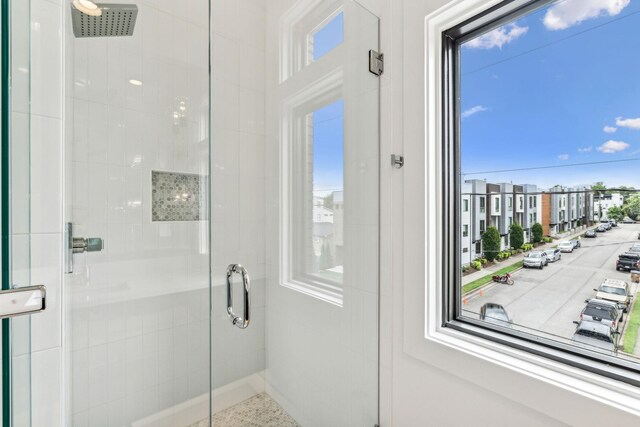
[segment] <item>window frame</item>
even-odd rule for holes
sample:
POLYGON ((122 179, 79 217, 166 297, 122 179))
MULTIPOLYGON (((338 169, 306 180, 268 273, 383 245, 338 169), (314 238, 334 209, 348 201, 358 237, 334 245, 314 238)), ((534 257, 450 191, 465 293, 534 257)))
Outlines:
POLYGON ((302 171, 307 172, 306 165, 299 159, 304 157, 299 142, 304 141, 304 151, 308 145, 307 123, 310 115, 317 110, 344 97, 344 77, 342 69, 333 70, 284 101, 281 114, 283 118, 281 130, 283 163, 286 167, 281 172, 281 189, 282 193, 281 204, 282 218, 280 239, 285 243, 280 261, 281 285, 340 307, 343 305, 343 296, 344 288, 342 283, 319 277, 314 274, 305 272, 303 267, 304 261, 299 259, 298 249, 305 246, 305 232, 300 230, 300 224, 308 219, 312 221, 312 216, 300 219, 308 191, 305 186, 299 183, 305 180, 297 175, 302 171))
MULTIPOLYGON (((443 291, 441 326, 540 356, 611 379, 640 387, 640 362, 631 362, 539 336, 529 335, 516 330, 507 331, 503 328, 474 319, 462 316, 461 274, 461 236, 457 234, 461 222, 460 209, 461 182, 460 171, 461 100, 459 66, 460 62, 459 49, 463 43, 552 2, 552 0, 506 0, 441 32, 441 58, 439 73, 441 120, 442 126, 439 144, 442 151, 440 170, 439 174, 443 206, 441 221, 442 236, 441 284, 443 291)), ((564 217, 562 207, 567 205, 565 197, 561 196, 559 202, 560 216, 564 217)))

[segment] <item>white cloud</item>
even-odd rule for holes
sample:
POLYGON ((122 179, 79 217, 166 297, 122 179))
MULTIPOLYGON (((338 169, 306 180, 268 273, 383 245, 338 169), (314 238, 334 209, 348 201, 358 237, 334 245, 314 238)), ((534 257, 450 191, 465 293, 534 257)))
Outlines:
POLYGON ((597 148, 598 151, 609 154, 618 152, 624 150, 629 147, 629 144, 621 141, 609 140, 597 148))
POLYGON ((616 125, 621 127, 625 127, 633 129, 640 129, 640 118, 626 119, 624 119, 620 117, 619 117, 617 118, 616 119, 616 125))
POLYGON ((527 33, 528 27, 519 26, 515 23, 511 23, 497 28, 489 32, 467 42, 465 45, 470 48, 485 49, 490 49, 496 47, 501 48, 505 45, 513 41, 527 33))
POLYGON ((618 15, 623 9, 629 5, 630 0, 565 0, 550 7, 543 18, 543 22, 546 28, 550 30, 563 30, 579 24, 584 21, 605 15, 612 16, 618 15))
POLYGON ((609 125, 605 126, 604 125, 603 131, 606 133, 615 133, 617 130, 617 128, 612 126, 607 126, 609 125))
POLYGON ((569 159, 569 154, 560 154, 562 155, 558 155, 558 159, 564 161, 569 159))
POLYGON ((477 105, 461 113, 462 118, 466 118, 480 112, 486 111, 488 109, 487 108, 481 105, 477 105))
POLYGON ((578 152, 583 153, 590 153, 592 151, 592 147, 590 146, 588 147, 578 148, 578 152))

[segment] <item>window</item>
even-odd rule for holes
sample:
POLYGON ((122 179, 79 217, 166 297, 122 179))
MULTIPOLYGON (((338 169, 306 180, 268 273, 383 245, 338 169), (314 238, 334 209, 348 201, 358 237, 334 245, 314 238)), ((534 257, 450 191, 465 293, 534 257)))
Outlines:
POLYGON ((315 61, 326 54, 337 46, 343 43, 344 37, 344 14, 340 11, 336 16, 331 16, 326 20, 320 24, 318 28, 313 31, 309 37, 309 48, 312 52, 311 58, 315 61))
POLYGON ((344 102, 340 99, 325 105, 320 105, 302 118, 305 124, 304 144, 299 144, 295 157, 303 160, 297 173, 299 189, 294 203, 303 227, 294 227, 293 233, 294 249, 293 253, 294 279, 302 282, 306 281, 336 283, 342 283, 343 240, 343 216, 338 212, 344 202, 343 181, 344 168, 343 159, 344 146, 343 135, 344 102), (312 200, 312 209, 308 209, 304 204, 312 200))
POLYGON ((482 195, 479 199, 479 207, 480 213, 485 213, 485 197, 483 196, 482 195))
POLYGON ((519 210, 522 210, 523 208, 523 197, 520 197, 518 198, 519 202, 519 210))
POLYGON ((463 224, 463 237, 468 237, 468 233, 469 227, 466 223, 464 226, 463 224))
POLYGON ((479 223, 479 228, 481 235, 485 230, 485 220, 480 220, 479 223))
POLYGON ((463 199, 463 212, 468 212, 469 210, 469 200, 467 199, 463 199))
MULTIPOLYGON (((444 128, 453 130, 442 133, 447 154, 443 156, 445 206, 450 207, 451 217, 444 219, 445 253, 455 253, 458 264, 466 229, 459 227, 459 185, 472 179, 485 180, 488 194, 508 182, 526 189, 537 188, 529 198, 528 209, 537 209, 537 197, 541 198, 540 218, 535 211, 529 213, 530 223, 541 220, 545 235, 570 230, 576 211, 582 212, 581 193, 588 199, 593 196, 589 189, 570 187, 575 182, 591 182, 593 169, 587 162, 600 162, 598 179, 614 181, 627 180, 619 185, 636 186, 633 166, 611 156, 615 153, 629 154, 630 144, 621 139, 636 118, 627 112, 635 106, 640 85, 636 72, 628 67, 629 54, 640 41, 640 34, 628 31, 629 26, 640 25, 640 2, 624 2, 616 12, 576 13, 574 20, 557 13, 559 7, 569 1, 578 12, 589 3, 572 0, 549 1, 506 1, 497 7, 444 32, 441 41, 444 47, 443 66, 444 128), (584 128, 590 128, 589 137, 602 139, 598 146, 582 147, 584 128), (558 145, 544 136, 552 130, 565 136, 567 144, 558 145), (567 110, 579 119, 580 126, 568 124, 562 117, 567 110), (532 117, 540 118, 546 125, 539 128, 531 124, 532 117), (609 138, 605 135, 619 130, 620 141, 609 138), (593 111, 592 105, 608 105, 601 111, 593 111), (483 168, 477 164, 510 165, 483 168), (449 241, 449 236, 461 230, 462 234, 449 241), (598 57, 595 52, 606 53, 606 61, 598 57), (606 119, 606 125, 593 124, 606 119), (492 141, 489 150, 485 141, 492 141)), ((555 267, 562 273, 543 277, 534 270, 524 269, 513 273, 515 287, 494 287, 484 292, 483 298, 467 298, 463 286, 470 282, 459 274, 461 265, 451 265, 453 273, 446 272, 443 277, 446 297, 443 323, 448 327, 537 353, 634 384, 640 384, 640 358, 627 348, 616 346, 604 347, 578 333, 586 324, 568 328, 564 319, 574 319, 580 324, 580 314, 588 298, 605 298, 593 291, 604 278, 620 278, 609 265, 595 266, 584 253, 602 253, 601 259, 615 258, 619 248, 614 238, 610 244, 584 245, 579 252, 564 254, 555 267), (500 303, 512 321, 501 325, 482 320, 482 307, 487 302, 500 303), (519 299, 510 299, 507 294, 517 289, 519 283, 528 288, 519 299)), ((499 228, 500 196, 492 196, 493 212, 489 223, 499 228)), ((598 328, 618 342, 619 334, 598 324, 598 328)), ((502 244, 508 246, 510 237, 503 235, 502 244)), ((611 239, 612 234, 603 233, 599 239, 611 239)), ((484 244, 489 260, 495 256, 484 244)), ((507 197, 507 207, 512 208, 512 197, 507 197)), ((635 304, 640 298, 632 298, 626 305, 635 304)), ((508 226, 512 225, 514 218, 507 216, 508 226)), ((579 237, 568 232, 566 238, 579 237)), ((481 231, 485 222, 479 220, 481 231)))

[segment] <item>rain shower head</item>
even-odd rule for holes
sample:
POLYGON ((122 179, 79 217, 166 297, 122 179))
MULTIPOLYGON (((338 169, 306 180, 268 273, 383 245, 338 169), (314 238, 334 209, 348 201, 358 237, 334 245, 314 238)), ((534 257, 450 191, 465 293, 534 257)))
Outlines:
POLYGON ((133 35, 138 9, 136 5, 130 4, 117 4, 95 3, 101 12, 100 16, 91 15, 81 11, 81 4, 76 7, 78 0, 71 3, 73 30, 75 37, 100 37, 129 36, 133 35))

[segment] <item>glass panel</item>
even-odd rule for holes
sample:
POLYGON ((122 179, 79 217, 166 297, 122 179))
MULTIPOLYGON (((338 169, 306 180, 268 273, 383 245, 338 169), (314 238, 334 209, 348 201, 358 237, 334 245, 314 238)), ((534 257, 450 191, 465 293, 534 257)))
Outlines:
MULTIPOLYGON (((247 1, 237 16, 214 2, 214 50, 222 54, 213 60, 213 120, 212 161, 214 165, 212 194, 213 266, 213 333, 214 422, 220 425, 374 426, 377 420, 378 380, 378 260, 379 78, 369 72, 368 51, 378 48, 378 19, 352 1, 313 2, 289 0, 282 2, 247 1), (231 264, 241 263, 251 274, 252 318, 248 327, 241 331, 227 317, 226 268, 231 264), (235 52, 252 52, 251 59, 236 59, 235 52), (313 55, 308 55, 308 36, 313 33, 313 55), (221 14, 216 26, 216 10, 221 14), (239 73, 231 72, 238 63, 239 73)), ((241 283, 235 274, 232 293, 235 313, 242 306, 241 283)))
POLYGON ((65 142, 69 160, 66 172, 68 183, 66 221, 73 223, 74 236, 103 238, 104 250, 73 254, 73 272, 65 275, 65 359, 67 373, 64 386, 68 394, 65 416, 69 425, 156 426, 185 427, 210 417, 210 359, 209 138, 209 1, 203 0, 185 3, 147 0, 122 6, 138 8, 132 35, 110 34, 104 37, 82 37, 74 32, 71 19, 67 20, 68 83, 66 97, 67 116, 71 121, 65 142))
POLYGON ((340 12, 334 17, 329 18, 327 22, 323 22, 321 28, 315 31, 311 36, 311 46, 313 50, 313 60, 317 60, 342 43, 344 39, 344 13, 340 12))
POLYGON ((639 263, 637 241, 640 226, 634 223, 640 213, 634 140, 640 121, 637 117, 637 57, 628 53, 639 48, 640 3, 625 1, 611 8, 598 2, 554 1, 463 43, 460 47, 460 101, 459 105, 461 196, 470 199, 470 215, 461 217, 470 233, 462 242, 473 250, 463 258, 461 313, 466 319, 481 319, 530 336, 537 341, 541 338, 615 358, 637 370, 638 365, 637 331, 631 327, 640 314, 637 304, 639 263), (620 315, 616 320, 585 318, 585 309, 601 304, 611 304, 620 315), (492 274, 510 272, 515 286, 491 286, 492 274), (484 195, 489 195, 496 208, 482 213, 484 195), (606 52, 607 60, 603 61, 593 52, 606 52), (485 219, 488 228, 482 234, 485 219), (514 195, 519 202, 512 206, 514 195))
MULTIPOLYGON (((13 286, 31 286, 30 197, 30 125, 30 33, 31 29, 30 2, 16 1, 4 1, 2 11, 3 68, 2 83, 2 151, 6 154, 2 166, 2 232, 3 236, 2 257, 3 276, 2 281, 3 290, 13 286)), ((30 316, 8 319, 2 320, 3 394, 2 416, 4 425, 31 425, 31 359, 30 316)))

